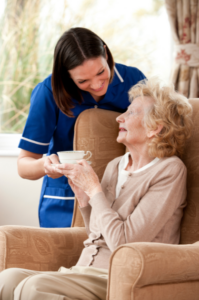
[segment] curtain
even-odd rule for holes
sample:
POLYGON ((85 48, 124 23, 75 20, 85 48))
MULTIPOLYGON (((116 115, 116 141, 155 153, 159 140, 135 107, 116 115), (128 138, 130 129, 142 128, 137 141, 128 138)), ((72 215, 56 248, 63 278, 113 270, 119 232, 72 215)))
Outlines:
POLYGON ((184 95, 189 98, 199 98, 199 0, 165 0, 165 3, 170 22, 173 39, 175 44, 174 63, 172 68, 171 79, 175 87, 175 89, 184 95))

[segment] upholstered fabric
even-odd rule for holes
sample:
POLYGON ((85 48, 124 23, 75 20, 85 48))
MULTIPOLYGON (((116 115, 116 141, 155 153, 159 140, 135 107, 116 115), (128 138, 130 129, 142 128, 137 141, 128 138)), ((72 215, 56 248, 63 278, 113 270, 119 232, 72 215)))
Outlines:
POLYGON ((57 271, 60 266, 70 267, 76 264, 83 248, 83 242, 87 237, 85 228, 81 228, 49 229, 28 227, 16 226, 0 226, 0 271, 9 268, 16 267, 41 271, 57 271))
MULTIPOLYGON (((124 154, 126 150, 124 144, 119 144, 115 141, 118 135, 118 130, 119 126, 117 125, 116 118, 120 113, 94 108, 82 112, 79 116, 76 122, 75 128, 74 145, 74 150, 88 150, 92 152, 92 156, 89 160, 92 162, 92 166, 101 181, 102 177, 107 164, 109 162, 115 158, 124 154)), ((83 219, 80 212, 78 208, 77 200, 75 200, 74 214, 73 216, 72 227, 80 227, 84 226, 83 219)))
POLYGON ((192 245, 174 245, 147 243, 134 243, 121 246, 111 255, 108 288, 108 300, 119 300, 123 299, 142 300, 188 300, 198 300, 199 290, 199 275, 198 271, 199 267, 199 242, 192 245))
POLYGON ((192 135, 189 140, 187 140, 183 158, 183 162, 184 162, 187 168, 187 206, 184 211, 184 214, 181 227, 181 242, 179 243, 186 244, 190 244, 199 241, 199 99, 191 99, 190 102, 193 107, 193 126, 192 135))

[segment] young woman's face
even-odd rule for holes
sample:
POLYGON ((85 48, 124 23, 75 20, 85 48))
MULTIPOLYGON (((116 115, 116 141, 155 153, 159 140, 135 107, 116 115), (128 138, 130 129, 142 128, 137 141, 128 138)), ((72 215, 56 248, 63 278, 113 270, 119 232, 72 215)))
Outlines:
POLYGON ((89 92, 96 101, 100 101, 104 94, 105 95, 108 88, 109 83, 110 79, 110 69, 106 59, 102 56, 99 56, 99 57, 91 59, 85 60, 83 64, 73 69, 68 71, 70 75, 70 76, 75 83, 81 90, 89 92))

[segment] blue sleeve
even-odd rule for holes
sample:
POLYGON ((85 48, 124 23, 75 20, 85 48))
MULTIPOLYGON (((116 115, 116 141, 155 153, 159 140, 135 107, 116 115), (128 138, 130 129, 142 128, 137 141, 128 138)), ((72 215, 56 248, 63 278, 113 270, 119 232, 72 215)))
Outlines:
POLYGON ((56 127, 58 114, 59 114, 59 110, 55 102, 53 97, 52 90, 46 85, 44 80, 44 82, 38 84, 33 91, 31 97, 31 102, 29 114, 26 123, 19 145, 19 148, 35 153, 39 154, 43 154, 48 152, 48 148, 54 132, 56 127))
POLYGON ((146 77, 139 69, 138 69, 134 67, 128 67, 127 71, 127 75, 126 77, 127 81, 129 80, 131 82, 132 86, 136 84, 140 81, 147 78, 146 77))

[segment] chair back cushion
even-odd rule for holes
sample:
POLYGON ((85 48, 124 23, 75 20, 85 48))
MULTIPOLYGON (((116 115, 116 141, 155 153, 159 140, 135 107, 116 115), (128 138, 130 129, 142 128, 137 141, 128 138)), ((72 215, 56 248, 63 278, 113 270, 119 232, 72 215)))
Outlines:
MULTIPOLYGON (((108 163, 116 157, 123 155, 125 152, 125 145, 117 143, 116 139, 118 135, 118 124, 116 121, 116 117, 121 113, 95 108, 83 111, 78 117, 75 125, 74 142, 74 150, 83 150, 92 152, 92 157, 88 160, 92 163, 91 165, 101 181, 104 171, 108 163)), ((76 198, 75 200, 74 211, 73 216, 72 227, 83 227, 84 223, 80 212, 78 208, 78 204, 76 198)))
POLYGON ((187 205, 184 211, 184 215, 182 220, 181 229, 181 244, 188 244, 193 243, 199 240, 199 99, 189 99, 190 102, 193 108, 193 125, 192 134, 189 140, 187 140, 184 154, 183 161, 187 168, 187 205))

